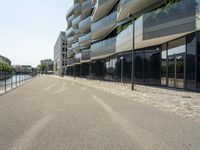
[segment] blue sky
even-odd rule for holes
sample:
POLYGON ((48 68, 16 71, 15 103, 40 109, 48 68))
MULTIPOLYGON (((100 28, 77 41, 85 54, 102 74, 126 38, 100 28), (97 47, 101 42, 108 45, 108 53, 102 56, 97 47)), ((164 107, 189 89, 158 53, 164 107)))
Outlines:
POLYGON ((0 54, 5 56, 11 59, 12 64, 29 64, 33 66, 37 66, 40 62, 41 59, 48 58, 53 58, 53 51, 54 45, 61 30, 66 30, 67 22, 66 24, 65 16, 68 10, 72 4, 72 0, 0 0, 0 54))

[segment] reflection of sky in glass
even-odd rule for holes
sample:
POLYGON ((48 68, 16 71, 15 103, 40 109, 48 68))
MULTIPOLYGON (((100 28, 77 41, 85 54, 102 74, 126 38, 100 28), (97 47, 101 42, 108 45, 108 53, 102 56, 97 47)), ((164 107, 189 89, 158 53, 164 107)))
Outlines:
POLYGON ((182 53, 185 53, 186 51, 185 45, 181 45, 181 46, 176 47, 169 50, 168 51, 168 56, 182 53))

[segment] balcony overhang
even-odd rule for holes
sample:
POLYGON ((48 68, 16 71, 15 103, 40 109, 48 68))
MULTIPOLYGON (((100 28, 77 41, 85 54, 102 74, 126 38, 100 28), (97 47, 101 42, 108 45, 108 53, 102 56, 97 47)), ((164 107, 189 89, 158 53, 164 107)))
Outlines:
POLYGON ((101 19, 106 16, 113 7, 118 1, 119 0, 97 0, 96 5, 95 3, 94 10, 92 16, 92 22, 95 22, 101 19))
POLYGON ((149 10, 152 6, 152 8, 158 5, 159 4, 161 4, 165 2, 165 0, 120 0, 118 10, 117 17, 117 21, 119 22, 124 20, 128 18, 127 17, 129 13, 134 13, 132 14, 136 15, 140 12, 143 13, 145 13, 141 11, 149 10))
POLYGON ((102 59, 112 55, 115 54, 116 50, 116 37, 115 37, 102 41, 98 42, 91 45, 91 60, 102 59))

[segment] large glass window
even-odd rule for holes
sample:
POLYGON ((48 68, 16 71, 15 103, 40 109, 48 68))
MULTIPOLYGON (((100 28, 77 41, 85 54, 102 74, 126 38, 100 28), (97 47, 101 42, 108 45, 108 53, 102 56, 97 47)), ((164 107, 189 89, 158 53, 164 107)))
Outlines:
POLYGON ((168 43, 168 85, 174 87, 180 88, 184 88, 185 70, 185 62, 186 46, 185 44, 186 40, 185 38, 181 38, 181 39, 176 40, 168 43))
POLYGON ((136 82, 139 83, 144 83, 144 50, 138 50, 140 51, 135 51, 135 74, 136 82))
POLYGON ((197 36, 197 90, 200 91, 200 34, 198 31, 197 36))
POLYGON ((161 85, 167 85, 167 44, 163 44, 162 46, 161 59, 161 85))
POLYGON ((161 60, 160 62, 161 56, 160 51, 160 47, 151 47, 151 48, 144 51, 145 52, 144 55, 144 68, 145 74, 144 72, 145 79, 145 83, 147 84, 151 84, 160 85, 160 76, 161 60))
POLYGON ((196 58, 196 38, 195 33, 192 34, 187 36, 187 47, 186 64, 187 62, 186 67, 186 88, 189 89, 196 90, 196 74, 195 76, 196 68, 195 62, 196 58))

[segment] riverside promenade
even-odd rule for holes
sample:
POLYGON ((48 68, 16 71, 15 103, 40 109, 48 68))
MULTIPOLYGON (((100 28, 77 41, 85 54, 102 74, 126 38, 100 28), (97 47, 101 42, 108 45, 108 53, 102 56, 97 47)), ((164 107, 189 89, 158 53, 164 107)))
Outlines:
MULTIPOLYGON (((200 144, 200 122, 195 118, 185 117, 167 109, 158 108, 141 101, 142 97, 141 93, 145 94, 145 90, 140 87, 135 87, 139 90, 132 93, 135 97, 125 92, 125 96, 121 96, 119 91, 117 96, 114 92, 115 88, 110 88, 117 84, 106 85, 107 83, 100 83, 97 81, 91 81, 80 79, 73 80, 67 77, 62 78, 51 76, 37 77, 4 95, 0 96, 0 150, 89 150, 176 150, 199 150, 200 144), (109 91, 105 87, 112 89, 109 91)), ((147 93, 153 98, 157 93, 151 94, 150 88, 147 93)), ((198 99, 198 93, 193 96, 198 99)), ((125 88, 118 88, 121 92, 125 88)), ((192 93, 185 93, 190 95, 192 98, 192 93)), ((149 96, 146 96, 146 102, 149 96)), ((180 97, 177 93, 177 98, 180 97)), ((195 109, 194 105, 192 108, 195 109)))

